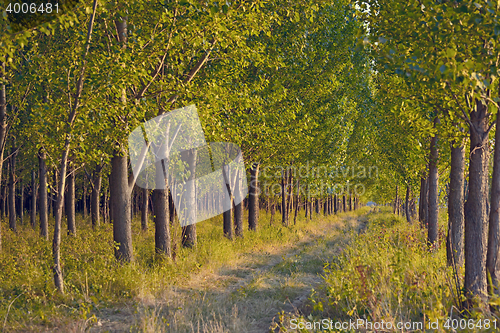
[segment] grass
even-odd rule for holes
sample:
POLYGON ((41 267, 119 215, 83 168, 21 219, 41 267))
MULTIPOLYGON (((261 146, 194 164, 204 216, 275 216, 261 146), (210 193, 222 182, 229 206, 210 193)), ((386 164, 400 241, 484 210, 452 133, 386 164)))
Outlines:
MULTIPOLYGON (((64 327, 64 331, 81 332, 93 327, 98 329, 100 324, 99 313, 110 317, 122 315, 123 309, 135 316, 122 318, 136 331, 146 332, 181 331, 202 332, 244 331, 242 314, 234 307, 213 313, 213 304, 204 303, 204 291, 223 289, 239 277, 231 275, 226 278, 206 279, 212 274, 233 270, 244 276, 240 268, 244 266, 249 270, 260 265, 274 255, 288 248, 293 248, 300 241, 318 234, 338 218, 333 216, 310 222, 299 216, 297 224, 285 227, 275 220, 274 226, 269 225, 270 216, 262 212, 258 233, 245 230, 244 238, 231 241, 222 236, 222 218, 218 217, 197 224, 198 244, 194 249, 179 248, 175 262, 157 257, 154 253, 154 229, 142 233, 139 220, 133 219, 133 230, 135 261, 129 264, 117 264, 113 254, 112 225, 105 224, 93 231, 88 220, 78 219, 76 237, 63 235, 62 244, 62 264, 66 293, 61 295, 55 291, 52 276, 51 242, 44 241, 29 225, 19 226, 17 235, 3 227, 3 251, 0 255, 0 314, 2 331, 51 331, 64 327), (184 299, 176 298, 175 288, 189 287, 191 298, 188 305, 184 299), (169 299, 168 309, 162 304, 169 299), (196 308, 196 303, 203 305, 196 308)), ((275 269, 277 273, 285 274, 290 281, 289 285, 282 286, 285 295, 295 287, 293 276, 314 268, 323 261, 318 259, 308 264, 299 265, 295 258, 284 258, 275 269)), ((260 293, 266 272, 260 279, 258 275, 241 289, 244 294, 260 293)), ((246 295, 236 293, 233 297, 240 298, 246 295)), ((173 234, 181 235, 177 227, 173 234)))
MULTIPOLYGON (((386 206, 381 213, 371 213, 367 215, 368 225, 367 231, 361 234, 336 257, 327 264, 321 287, 312 293, 307 306, 299 313, 292 314, 282 313, 276 325, 280 332, 287 332, 299 325, 291 326, 292 319, 302 323, 299 332, 320 332, 319 325, 314 329, 313 323, 327 318, 331 323, 322 326, 321 332, 361 332, 366 331, 366 326, 362 325, 341 330, 339 324, 346 322, 364 320, 373 323, 390 322, 393 328, 399 323, 409 323, 406 330, 389 329, 384 331, 402 331, 415 332, 426 331, 439 332, 452 331, 450 318, 469 323, 469 319, 476 324, 458 328, 462 332, 478 332, 495 331, 492 324, 497 318, 478 309, 467 315, 459 316, 456 306, 458 298, 453 292, 453 272, 446 264, 445 232, 446 216, 442 214, 439 227, 440 241, 439 248, 431 253, 426 246, 426 231, 416 223, 408 224, 403 218, 394 216, 386 206), (483 325, 486 319, 491 323, 489 329, 478 324, 480 319, 483 325), (429 325, 438 329, 427 329, 429 325), (423 324, 421 329, 418 323, 423 324)), ((461 286, 463 283, 463 269, 458 274, 461 286)))

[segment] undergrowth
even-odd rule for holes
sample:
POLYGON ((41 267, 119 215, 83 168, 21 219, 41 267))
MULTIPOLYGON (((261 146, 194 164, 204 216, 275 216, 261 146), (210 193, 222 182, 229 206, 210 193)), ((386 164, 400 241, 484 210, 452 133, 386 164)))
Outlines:
MULTIPOLYGON (((194 250, 177 246, 175 261, 156 256, 154 249, 154 225, 146 232, 140 231, 140 220, 134 218, 133 227, 134 262, 127 264, 118 264, 113 255, 112 225, 104 224, 93 231, 88 220, 78 219, 76 236, 63 235, 61 252, 65 289, 65 294, 61 295, 55 290, 52 273, 51 241, 46 241, 39 236, 39 232, 28 225, 19 226, 17 235, 3 227, 2 242, 3 248, 0 254, 0 331, 37 330, 41 328, 61 327, 79 320, 84 328, 96 320, 94 313, 99 309, 116 307, 122 305, 129 306, 139 300, 160 297, 168 286, 181 285, 195 273, 211 272, 226 264, 237 261, 239 256, 245 253, 261 253, 278 246, 293 245, 318 227, 318 221, 312 222, 299 217, 295 226, 283 227, 276 217, 274 225, 269 225, 269 216, 263 213, 257 233, 245 230, 244 237, 231 241, 223 237, 221 216, 197 224, 198 243, 194 250)), ((332 216, 327 218, 321 217, 322 223, 328 223, 338 218, 332 216)), ((180 230, 174 230, 173 235, 180 235, 180 230)))
MULTIPOLYGON (((309 311, 299 315, 295 315, 282 313, 279 319, 280 332, 294 331, 307 332, 350 332, 379 331, 386 332, 399 331, 417 332, 424 331, 441 332, 450 331, 475 332, 496 331, 494 325, 496 318, 477 309, 467 314, 459 313, 457 306, 463 299, 463 289, 457 292, 456 281, 463 286, 463 268, 459 268, 455 281, 452 269, 446 265, 445 231, 446 216, 441 215, 439 231, 440 242, 437 250, 429 251, 426 242, 426 230, 420 227, 417 222, 410 224, 401 217, 396 216, 386 207, 380 212, 367 214, 368 228, 345 248, 343 253, 325 265, 324 281, 321 287, 312 292, 309 302, 309 311), (368 322, 378 323, 378 327, 369 326, 368 322), (396 329, 399 322, 403 329, 396 329), (352 322, 356 323, 353 330, 352 322), (381 325, 383 322, 392 324, 381 325)), ((496 321, 497 330, 500 326, 500 321, 496 321)))

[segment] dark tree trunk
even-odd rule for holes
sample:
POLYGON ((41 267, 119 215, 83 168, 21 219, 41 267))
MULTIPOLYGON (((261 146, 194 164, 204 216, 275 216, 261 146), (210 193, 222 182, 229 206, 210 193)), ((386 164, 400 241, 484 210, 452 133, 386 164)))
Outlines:
POLYGON ((48 204, 47 181, 46 155, 44 149, 40 148, 38 156, 39 160, 39 208, 40 230, 41 236, 48 240, 48 204))
POLYGON ((130 213, 131 207, 131 193, 128 181, 128 173, 127 156, 125 152, 115 151, 114 155, 111 161, 112 164, 110 190, 111 188, 111 197, 110 195, 112 210, 113 234, 115 243, 118 243, 115 249, 115 257, 119 260, 129 262, 133 260, 133 256, 132 237, 130 213))
POLYGON ((88 215, 87 204, 87 187, 85 179, 84 178, 83 185, 83 219, 86 220, 88 215))
POLYGON ((258 195, 259 193, 258 180, 260 164, 254 161, 250 170, 250 183, 248 201, 248 211, 249 215, 248 219, 249 225, 249 230, 256 231, 258 226, 258 216, 259 210, 258 195))
POLYGON ((20 192, 19 207, 19 211, 20 225, 23 225, 24 219, 24 185, 22 179, 20 181, 19 189, 20 187, 20 192))
POLYGON ((352 198, 352 193, 350 193, 349 196, 349 211, 352 211, 353 207, 352 198))
POLYGON ((97 167, 93 174, 91 198, 91 202, 90 206, 91 210, 91 214, 92 226, 94 229, 100 225, 100 197, 102 182, 102 176, 101 172, 102 166, 97 166, 97 167))
POLYGON ((36 230, 36 203, 37 193, 36 195, 37 190, 36 179, 35 170, 32 170, 31 177, 31 202, 30 221, 33 229, 36 230))
MULTIPOLYGON (((300 182, 298 178, 297 183, 297 187, 296 202, 294 216, 294 226, 296 223, 297 218, 300 202, 300 182)), ((310 201, 309 199, 306 203, 306 206, 310 201)), ((312 217, 312 211, 310 208, 311 214, 310 214, 312 217)))
POLYGON ((428 202, 428 178, 426 175, 425 177, 421 177, 420 195, 419 206, 419 220, 421 224, 421 226, 427 228, 427 224, 428 202))
POLYGON ((405 213, 408 224, 412 222, 410 212, 410 206, 409 208, 410 202, 410 194, 411 188, 410 190, 410 185, 408 184, 406 189, 405 206, 405 213))
POLYGON ((143 231, 147 231, 148 227, 148 217, 149 203, 148 205, 149 199, 149 190, 145 188, 143 188, 141 192, 142 192, 141 219, 141 228, 143 231))
POLYGON ((338 214, 338 198, 336 193, 334 196, 334 202, 333 200, 334 206, 334 213, 337 214, 338 214))
POLYGON ((233 205, 233 201, 231 197, 231 202, 230 207, 229 209, 223 212, 223 232, 225 237, 231 240, 233 239, 233 230, 232 219, 233 205))
POLYGON ((487 253, 487 270, 491 277, 492 285, 489 286, 489 292, 492 293, 500 294, 499 287, 500 257, 500 123, 499 119, 500 113, 497 114, 496 126, 493 171, 491 191, 491 208, 489 218, 488 246, 487 253))
POLYGON ((282 225, 287 226, 287 220, 288 220, 286 215, 287 211, 287 197, 285 179, 288 171, 284 171, 286 172, 282 172, 281 186, 282 190, 281 192, 282 198, 281 210, 282 218, 282 225))
MULTIPOLYGON (((154 213, 155 235, 155 249, 156 253, 162 254, 166 256, 167 258, 171 258, 172 254, 171 249, 171 242, 169 218, 169 206, 168 189, 155 189, 153 191, 152 198, 154 206, 154 213)), ((157 172, 162 170, 159 168, 157 168, 157 172)), ((159 176, 164 179, 163 175, 159 176)))
POLYGON ((9 189, 9 193, 8 197, 9 205, 9 226, 12 231, 17 232, 16 220, 17 218, 16 214, 15 193, 15 186, 16 178, 15 180, 16 162, 17 149, 15 146, 15 139, 14 141, 12 151, 10 159, 10 166, 9 189))
MULTIPOLYGON (((188 182, 189 186, 187 189, 188 196, 186 202, 187 207, 182 210, 187 216, 188 225, 182 228, 182 246, 190 248, 196 246, 197 242, 196 226, 194 223, 194 219, 197 213, 196 210, 196 195, 194 185, 195 187, 195 182, 188 182)), ((197 151, 192 149, 189 153, 188 161, 190 177, 189 175, 188 180, 193 180, 195 176, 197 151)))
POLYGON ((234 217, 235 231, 236 237, 238 237, 242 238, 243 236, 243 211, 242 202, 240 202, 240 203, 234 206, 234 217))
MULTIPOLYGON (((439 243, 438 242, 438 158, 439 158, 437 145, 438 141, 438 136, 436 135, 431 138, 430 152, 429 165, 429 182, 428 205, 428 242, 429 246, 433 247, 437 247, 439 243)), ((436 117, 435 123, 436 125, 438 121, 436 117)))
POLYGON ((463 145, 456 147, 455 148, 452 143, 451 150, 451 158, 449 191, 448 204, 448 217, 447 254, 447 263, 451 266, 455 264, 459 267, 463 265, 464 257, 464 193, 463 189, 464 185, 465 159, 465 150, 463 145))
POLYGON ((316 215, 319 215, 320 213, 320 200, 318 199, 315 200, 316 203, 315 207, 316 215))
MULTIPOLYGON (((489 119, 486 105, 483 105, 480 101, 476 101, 476 109, 470 113, 470 120, 473 126, 470 130, 469 192, 465 206, 465 279, 464 286, 468 299, 472 300, 473 296, 485 297, 486 293, 486 282, 487 222, 488 214, 486 205, 488 194, 488 169, 489 159, 488 136, 489 119)), ((471 306, 473 302, 468 302, 467 306, 471 306)))
POLYGON ((75 208, 75 174, 74 170, 68 175, 67 179, 68 183, 67 184, 67 189, 65 199, 65 208, 67 220, 67 227, 69 235, 76 235, 76 231, 75 208))
POLYGON ((396 186, 396 196, 394 202, 394 214, 399 214, 398 209, 399 201, 398 190, 399 188, 397 184, 396 186))
POLYGON ((344 213, 345 211, 346 213, 346 198, 344 194, 343 196, 343 209, 342 207, 344 213))

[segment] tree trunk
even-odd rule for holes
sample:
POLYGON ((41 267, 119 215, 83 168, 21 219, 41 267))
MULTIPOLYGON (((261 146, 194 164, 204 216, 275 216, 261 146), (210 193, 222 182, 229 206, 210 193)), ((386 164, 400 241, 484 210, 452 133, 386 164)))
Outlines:
POLYGON ((15 185, 16 179, 15 175, 16 167, 16 159, 17 151, 16 153, 17 148, 15 146, 15 141, 14 139, 10 161, 10 166, 9 189, 9 193, 8 197, 9 205, 9 226, 12 231, 17 232, 16 220, 17 218, 16 214, 15 193, 15 185))
MULTIPOLYGON (((438 179, 438 158, 439 158, 437 145, 438 141, 437 133, 435 136, 431 138, 430 150, 429 169, 429 182, 428 205, 428 245, 434 248, 438 246, 438 179)), ((436 126, 438 121, 436 117, 434 122, 436 126)))
POLYGON ((405 206, 405 213, 408 224, 412 222, 410 212, 410 206, 409 208, 410 200, 410 185, 408 184, 406 189, 405 206))
POLYGON ((238 237, 242 238, 243 236, 243 211, 242 202, 238 203, 240 204, 234 205, 234 215, 235 233, 236 237, 238 237))
POLYGON ((258 199, 259 193, 258 180, 260 164, 254 161, 250 170, 250 183, 248 201, 248 211, 249 217, 248 215, 249 230, 256 231, 258 226, 258 222, 259 204, 258 199))
POLYGON ((118 243, 115 249, 115 256, 118 260, 128 262, 133 261, 133 256, 132 237, 130 212, 131 208, 131 197, 130 188, 128 182, 128 175, 127 156, 125 152, 115 151, 114 155, 111 161, 112 164, 110 190, 111 188, 111 197, 110 195, 112 210, 113 234, 115 243, 118 243))
MULTIPOLYGON (((171 241, 169 219, 169 212, 168 189, 154 189, 153 192, 152 197, 154 205, 154 213, 155 235, 155 251, 156 253, 165 255, 167 258, 171 258, 172 255, 171 250, 171 241)), ((157 172, 161 172, 161 169, 157 167, 157 172)), ((162 180, 164 178, 162 174, 161 176, 162 180)))
POLYGON ((91 212, 92 228, 94 229, 100 225, 100 197, 102 182, 102 175, 101 171, 102 167, 98 165, 93 174, 91 198, 91 205, 90 203, 91 212))
POLYGON ((87 218, 88 213, 87 206, 87 187, 86 182, 84 177, 83 186, 83 219, 86 220, 87 218))
POLYGON ((232 220, 233 204, 233 200, 231 197, 230 202, 231 200, 230 208, 227 210, 223 212, 223 232, 225 237, 231 240, 233 239, 233 231, 232 220))
POLYGON ((37 193, 36 179, 35 170, 32 170, 31 175, 31 202, 30 221, 33 229, 36 230, 36 200, 37 196, 36 191, 37 193))
POLYGON ((195 176, 197 151, 194 149, 189 152, 188 162, 190 176, 188 178, 189 184, 188 182, 189 187, 187 189, 188 197, 186 201, 187 206, 182 208, 183 214, 187 214, 186 220, 190 223, 182 228, 182 246, 190 248, 196 246, 197 242, 196 226, 194 222, 194 218, 196 217, 196 199, 195 182, 193 181, 195 176))
POLYGON ((484 297, 486 294, 486 281, 487 223, 488 213, 486 207, 486 203, 488 195, 488 171, 489 159, 488 136, 489 119, 486 106, 479 101, 476 101, 476 109, 470 113, 470 120, 473 126, 470 130, 469 192, 465 206, 465 280, 464 287, 469 301, 467 306, 472 306, 471 300, 475 296, 484 297))
MULTIPOLYGON (((297 186, 296 203, 294 215, 294 226, 296 223, 298 212, 299 207, 300 203, 299 201, 300 199, 300 181, 301 180, 297 179, 297 186)), ((310 201, 309 199, 306 203, 306 206, 310 201)), ((310 210, 311 212, 311 216, 312 214, 312 210, 310 210)))
POLYGON ((394 202, 394 214, 399 214, 398 211, 398 203, 399 199, 398 192, 398 185, 396 185, 396 196, 394 202))
POLYGON ((41 236, 48 240, 48 205, 47 182, 46 154, 43 148, 40 148, 38 155, 39 161, 39 210, 40 228, 40 232, 41 236))
POLYGON ((459 267, 463 265, 464 255, 463 251, 464 249, 464 193, 463 189, 464 185, 465 159, 465 150, 463 144, 455 148, 452 143, 451 150, 450 183, 449 184, 448 211, 448 219, 447 252, 447 263, 451 266, 455 265, 459 267))
POLYGON ((496 122, 493 173, 491 191, 491 208, 489 218, 488 246, 487 253, 487 270, 491 277, 492 285, 489 285, 489 290, 490 294, 495 293, 500 294, 499 288, 500 252, 500 123, 499 118, 500 114, 498 112, 496 122))
POLYGON ((143 187, 142 191, 141 220, 141 228, 143 231, 147 231, 148 227, 148 216, 149 204, 148 206, 149 198, 149 190, 143 187))
POLYGON ((65 208, 67 220, 68 235, 76 235, 76 231, 75 208, 75 173, 73 169, 72 172, 67 177, 68 181, 65 200, 65 208))
POLYGON ((20 179, 20 186, 19 184, 20 191, 19 208, 19 212, 20 224, 22 227, 24 220, 24 185, 22 179, 20 179))
POLYGON ((426 175, 425 177, 421 177, 420 195, 419 204, 419 220, 421 224, 422 228, 427 228, 428 202, 428 178, 426 175))
POLYGON ((281 193, 282 199, 281 209, 282 219, 282 225, 287 226, 287 215, 286 217, 287 209, 287 199, 286 188, 285 179, 287 175, 288 170, 284 172, 282 171, 281 187, 282 189, 281 193))

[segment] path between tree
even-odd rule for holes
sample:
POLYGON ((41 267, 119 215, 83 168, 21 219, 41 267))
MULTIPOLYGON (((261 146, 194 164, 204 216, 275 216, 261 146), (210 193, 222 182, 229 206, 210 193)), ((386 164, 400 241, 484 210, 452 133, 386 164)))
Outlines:
POLYGON ((339 254, 352 237, 354 231, 358 233, 366 226, 364 215, 358 218, 350 214, 345 214, 340 221, 327 224, 313 235, 309 235, 300 242, 290 247, 277 248, 273 253, 250 253, 242 255, 241 259, 229 266, 221 267, 218 272, 200 274, 194 275, 186 285, 173 287, 159 299, 142 298, 138 305, 116 309, 102 309, 96 313, 97 322, 91 324, 87 322, 74 323, 70 330, 74 332, 206 332, 214 333, 225 332, 237 332, 260 333, 270 332, 269 328, 274 319, 281 311, 294 312, 306 302, 312 290, 321 283, 324 264, 339 254))

